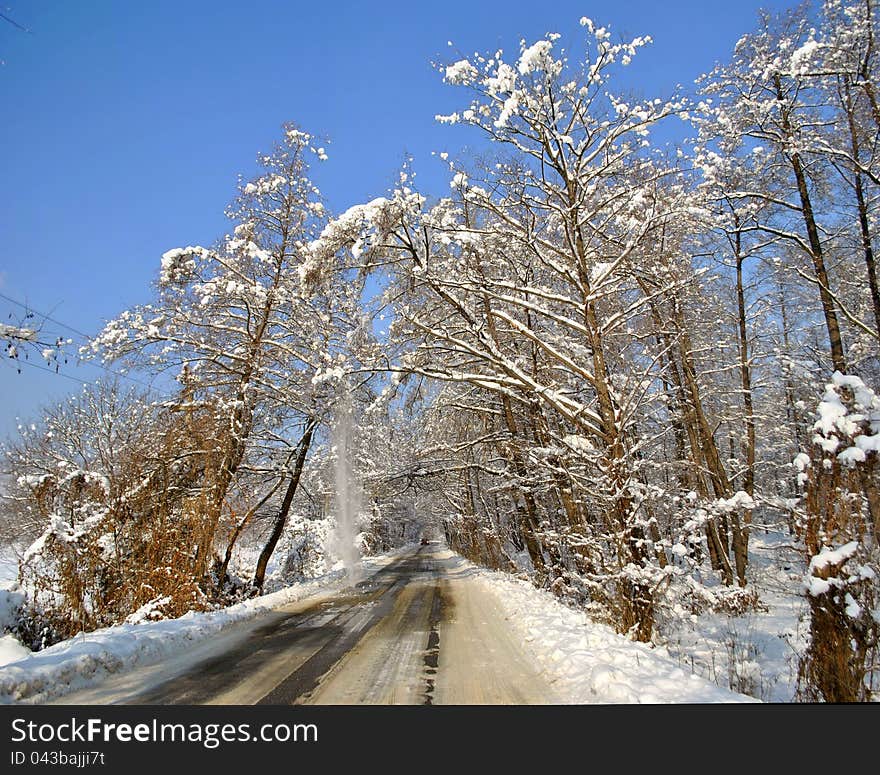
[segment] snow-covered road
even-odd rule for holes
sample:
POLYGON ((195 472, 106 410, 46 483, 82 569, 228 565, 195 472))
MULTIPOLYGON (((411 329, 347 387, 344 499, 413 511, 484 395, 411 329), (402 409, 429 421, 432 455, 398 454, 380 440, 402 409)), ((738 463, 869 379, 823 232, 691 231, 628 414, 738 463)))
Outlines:
POLYGON ((252 620, 235 624, 195 649, 147 666, 123 671, 85 689, 57 698, 63 704, 401 704, 504 704, 622 702, 736 702, 750 699, 709 683, 677 665, 664 650, 633 643, 555 601, 552 596, 510 576, 480 570, 447 549, 432 544, 396 556, 354 587, 330 589, 320 596, 294 601, 252 620))
POLYGON ((475 581, 480 572, 449 551, 421 551, 394 603, 390 613, 333 667, 306 701, 321 704, 513 704, 556 703, 562 701, 514 643, 509 626, 492 595, 483 594, 475 581))
POLYGON ((478 572, 451 552, 423 546, 418 551, 401 557, 356 586, 329 598, 290 604, 261 619, 247 637, 227 638, 222 651, 211 647, 195 665, 192 658, 168 666, 168 677, 157 666, 119 676, 88 690, 65 695, 59 703, 213 704, 295 704, 553 703, 562 701, 512 641, 507 623, 491 597, 482 596, 473 578, 478 572))

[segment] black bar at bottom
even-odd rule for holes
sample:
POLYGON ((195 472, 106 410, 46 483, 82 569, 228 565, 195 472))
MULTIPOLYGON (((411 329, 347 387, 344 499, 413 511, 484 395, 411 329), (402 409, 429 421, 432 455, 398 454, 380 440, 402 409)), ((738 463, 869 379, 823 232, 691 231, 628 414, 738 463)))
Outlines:
MULTIPOLYGON (((863 741, 846 749, 848 767, 858 756, 858 750, 873 751, 873 731, 880 720, 876 706, 797 706, 793 705, 683 706, 400 707, 332 706, 0 706, 0 772, 73 770, 115 773, 148 768, 205 768, 203 772, 255 775, 277 765, 293 772, 314 764, 330 775, 346 765, 364 765, 377 772, 431 769, 478 771, 475 765, 487 755, 493 772, 508 764, 515 773, 536 766, 547 773, 567 766, 559 759, 571 757, 578 770, 608 771, 603 762, 615 761, 627 771, 635 764, 681 766, 709 761, 705 757, 747 757, 764 767, 776 760, 790 772, 794 761, 803 758, 814 768, 823 759, 823 751, 808 743, 812 731, 821 730, 820 739, 863 741)), ((834 745, 826 753, 840 756, 842 750, 834 745)))

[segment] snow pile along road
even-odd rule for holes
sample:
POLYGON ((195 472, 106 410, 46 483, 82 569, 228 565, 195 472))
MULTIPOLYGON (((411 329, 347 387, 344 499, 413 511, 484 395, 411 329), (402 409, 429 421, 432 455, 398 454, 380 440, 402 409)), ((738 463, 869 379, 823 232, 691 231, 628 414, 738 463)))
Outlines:
POLYGON ((0 547, 0 666, 25 658, 32 653, 13 635, 3 633, 10 629, 25 598, 23 594, 15 589, 18 570, 18 555, 14 547, 8 545, 0 547))
POLYGON ((755 702, 754 698, 729 691, 681 668, 664 649, 630 641, 608 627, 591 622, 586 615, 562 605, 548 592, 534 588, 531 584, 503 573, 482 571, 478 580, 499 603, 511 627, 522 639, 524 648, 546 674, 556 691, 570 702, 580 704, 610 703, 625 704, 755 702))
POLYGON ((217 611, 187 614, 177 619, 121 625, 81 634, 0 668, 0 703, 8 704, 18 702, 41 703, 74 690, 84 688, 115 674, 140 666, 154 663, 194 647, 232 626, 268 612, 272 609, 307 597, 325 589, 344 576, 340 570, 326 576, 217 611))
MULTIPOLYGON (((24 601, 24 595, 19 592, 6 588, 11 582, 0 581, 0 633, 5 632, 11 625, 14 620, 18 610, 24 601)), ((12 634, 0 634, 0 666, 22 659, 30 655, 30 651, 12 634)))
MULTIPOLYGON (((331 572, 315 579, 296 585, 216 611, 187 614, 177 619, 119 625, 79 635, 33 654, 29 652, 24 658, 0 668, 0 703, 44 703, 73 691, 93 686, 114 675, 177 657, 232 631, 234 627, 285 605, 327 594, 346 585, 345 570, 338 566, 331 572)), ((365 575, 369 576, 393 560, 403 549, 386 555, 365 559, 363 565, 365 575)))

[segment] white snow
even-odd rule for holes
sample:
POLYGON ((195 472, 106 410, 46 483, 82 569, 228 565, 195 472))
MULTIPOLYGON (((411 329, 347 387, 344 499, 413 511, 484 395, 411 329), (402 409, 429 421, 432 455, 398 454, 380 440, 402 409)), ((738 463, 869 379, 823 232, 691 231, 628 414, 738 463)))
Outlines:
POLYGON ((211 252, 201 246, 189 246, 184 248, 176 248, 165 252, 161 257, 160 272, 160 283, 165 284, 178 281, 195 269, 196 264, 194 256, 207 257, 211 252))
POLYGON ((2 634, 14 624, 19 609, 25 599, 23 593, 18 591, 16 582, 18 571, 18 550, 12 546, 2 546, 0 550, 0 667, 11 662, 17 661, 30 655, 30 650, 26 647, 12 634, 2 634))
POLYGON ((792 54, 790 59, 792 72, 799 73, 808 71, 812 57, 820 47, 818 42, 814 39, 810 38, 796 50, 792 54))
POLYGON ((716 510, 725 513, 731 513, 741 509, 751 509, 755 508, 755 501, 745 492, 741 490, 735 493, 732 497, 728 499, 720 498, 715 501, 714 506, 716 510))
POLYGON ((481 571, 479 579, 506 613, 509 624, 522 639, 524 647, 548 676, 558 692, 570 702, 579 704, 612 703, 628 704, 754 702, 753 698, 724 689, 680 666, 665 649, 631 641, 605 626, 590 621, 587 615, 562 605, 549 592, 537 589, 527 582, 500 572, 481 571))
POLYGON ((845 596, 846 607, 845 612, 850 618, 858 618, 861 614, 862 608, 848 592, 845 596))
POLYGON ((654 639, 669 650, 678 663, 723 686, 769 702, 791 702, 795 699, 799 656, 806 646, 809 624, 801 551, 786 533, 753 525, 750 540, 749 588, 758 593, 761 607, 738 615, 721 612, 704 611, 696 615, 688 610, 662 612, 654 639))
POLYGON ((523 49, 522 53, 517 65, 519 73, 523 75, 533 72, 542 68, 550 55, 552 48, 552 42, 548 40, 540 40, 530 46, 523 49))
POLYGON ((563 443, 577 452, 585 454, 595 452, 595 447, 591 440, 585 436, 575 435, 566 435, 563 439, 563 443))
POLYGON ((496 128, 504 128, 516 111, 519 105, 519 99, 517 95, 513 94, 506 99, 503 105, 502 110, 497 118, 493 123, 496 128))
POLYGON ((852 541, 836 549, 826 548, 813 557, 810 562, 810 571, 824 569, 830 566, 839 566, 855 554, 858 548, 858 542, 852 541))
MULTIPOLYGON (((113 675, 178 657, 211 639, 215 639, 234 626, 265 614, 278 607, 324 594, 344 584, 345 578, 343 569, 335 569, 324 576, 213 612, 189 613, 177 619, 125 624, 81 634, 36 653, 20 652, 17 660, 0 668, 0 703, 43 703, 74 691, 95 685, 113 675)), ((364 561, 365 575, 371 575, 390 562, 399 551, 364 561)), ((15 653, 15 647, 9 644, 7 653, 15 653)))
POLYGON ((484 84, 488 93, 493 96, 511 92, 514 90, 516 82, 516 72, 511 66, 504 62, 499 62, 496 69, 494 77, 484 79, 484 84))
POLYGON ((318 238, 309 244, 309 252, 315 255, 319 255, 336 250, 346 239, 353 238, 374 227, 374 222, 382 213, 389 204, 389 200, 383 197, 378 197, 364 204, 355 205, 349 208, 337 218, 326 225, 318 238))
POLYGON ((808 455, 802 452, 795 456, 793 461, 793 465, 801 472, 805 471, 810 465, 810 459, 808 455))
POLYGON ((462 59, 445 68, 445 80, 451 84, 464 84, 476 78, 478 74, 476 68, 466 59, 462 59))
POLYGON ((0 323, 0 338, 9 338, 27 341, 31 341, 37 337, 37 330, 22 327, 9 325, 4 323, 0 323))
POLYGON ((30 650, 21 643, 18 640, 14 635, 8 634, 0 636, 0 666, 2 666, 25 658, 31 655, 30 650))
POLYGON ((607 274, 614 264, 605 262, 597 262, 593 267, 590 273, 590 283, 594 285, 597 284, 606 278, 607 274))

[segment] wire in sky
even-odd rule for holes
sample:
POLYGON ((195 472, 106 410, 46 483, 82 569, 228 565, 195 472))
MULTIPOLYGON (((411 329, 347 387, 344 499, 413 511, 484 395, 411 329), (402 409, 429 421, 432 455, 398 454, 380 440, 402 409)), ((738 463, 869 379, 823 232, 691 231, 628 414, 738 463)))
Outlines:
MULTIPOLYGON (((17 305, 43 319, 51 322, 74 333, 88 342, 92 342, 94 338, 75 328, 37 310, 27 304, 0 292, 0 298, 17 305)), ((93 361, 85 361, 85 362, 108 373, 150 389, 153 389, 151 385, 121 372, 116 371, 100 363, 93 361)), ((36 368, 40 368, 51 373, 55 373, 65 377, 85 384, 89 383, 61 372, 57 372, 26 361, 19 361, 36 368)))
POLYGON ((54 323, 90 341, 93 338, 73 327, 55 319, 48 315, 36 310, 30 305, 10 297, 0 291, 0 298, 15 304, 32 313, 44 319, 54 323))
POLYGON ((31 30, 23 26, 10 17, 0 11, 0 17, 12 25, 25 33, 32 34, 31 30))
POLYGON ((20 365, 24 365, 44 371, 54 375, 62 377, 79 383, 83 385, 89 385, 94 384, 78 378, 60 371, 57 371, 29 361, 17 360, 16 363, 16 368, 20 365))

